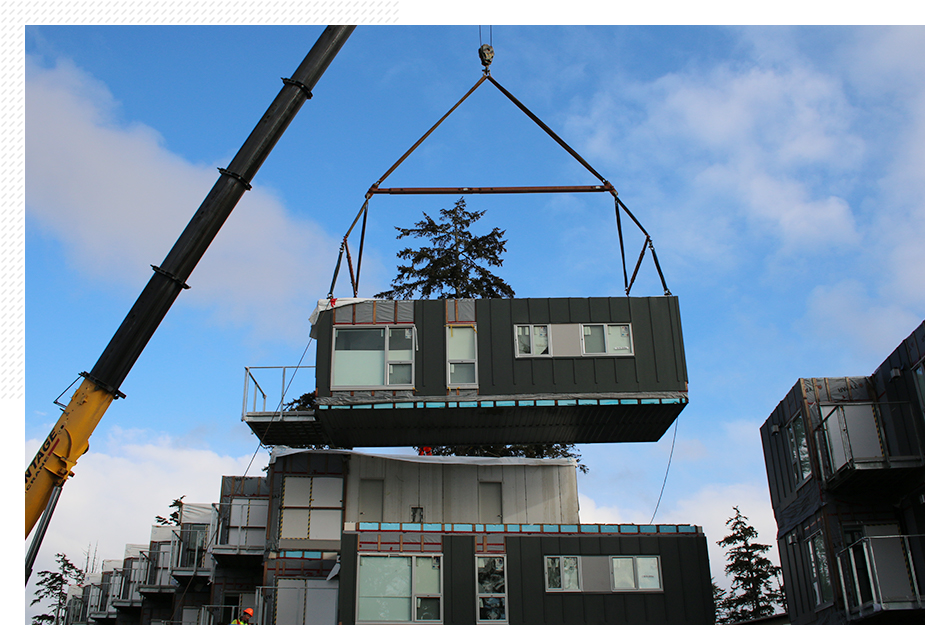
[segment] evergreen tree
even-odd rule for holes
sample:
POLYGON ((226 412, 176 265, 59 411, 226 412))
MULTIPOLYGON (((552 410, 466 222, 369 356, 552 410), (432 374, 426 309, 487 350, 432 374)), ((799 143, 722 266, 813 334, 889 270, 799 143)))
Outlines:
POLYGON ((398 274, 392 283, 392 288, 374 297, 388 299, 412 299, 416 293, 422 298, 509 298, 514 296, 514 291, 505 281, 491 273, 487 267, 500 267, 507 240, 503 239, 504 231, 494 227, 487 235, 474 236, 469 228, 482 217, 485 211, 467 211, 465 200, 462 196, 451 209, 441 209, 439 223, 424 212, 424 219, 416 223, 414 228, 397 228, 399 240, 408 237, 429 239, 433 245, 416 249, 406 248, 397 253, 399 258, 411 263, 398 266, 398 274))
POLYGON ((753 542, 758 536, 757 531, 747 523, 747 519, 736 505, 734 516, 727 520, 726 525, 730 530, 730 534, 716 543, 726 549, 727 557, 726 574, 732 577, 732 586, 728 595, 722 597, 717 607, 721 623, 736 623, 747 620, 774 615, 776 608, 784 602, 779 582, 780 567, 774 565, 763 555, 771 549, 769 545, 753 542))
POLYGON ((32 625, 58 625, 64 621, 67 598, 67 590, 70 585, 78 585, 84 582, 85 574, 68 560, 65 554, 57 553, 56 558, 58 565, 58 571, 42 571, 38 573, 38 580, 35 597, 29 605, 34 605, 41 602, 48 602, 49 612, 33 616, 32 625))
POLYGON ((174 511, 166 518, 159 515, 155 517, 157 524, 162 525, 180 526, 180 514, 185 496, 185 495, 172 501, 169 507, 174 508, 174 511))

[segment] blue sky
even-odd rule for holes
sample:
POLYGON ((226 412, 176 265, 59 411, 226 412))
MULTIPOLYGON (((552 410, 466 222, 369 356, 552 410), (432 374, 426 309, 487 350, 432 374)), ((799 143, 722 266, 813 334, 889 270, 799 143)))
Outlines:
MULTIPOLYGON (((723 523, 738 504, 769 544, 775 539, 758 428, 799 377, 869 374, 925 316, 925 29, 909 27, 494 27, 492 75, 608 179, 652 236, 670 290, 679 297, 690 378, 690 404, 681 414, 670 472, 655 522, 700 524, 707 530, 714 574, 721 583, 723 523)), ((177 495, 209 503, 217 497, 221 474, 242 474, 258 447, 240 418, 245 366, 296 365, 307 345, 310 313, 330 284, 340 240, 362 204, 365 191, 480 78, 479 27, 365 26, 351 36, 267 161, 128 377, 120 389, 128 396, 111 406, 65 489, 36 570, 48 567, 56 550, 82 562, 90 545, 104 558, 121 558, 124 543, 146 542, 150 524, 177 495)), ((25 28, 25 455, 29 460, 59 414, 52 401, 82 372, 91 368, 146 282, 233 155, 321 32, 321 27, 29 27, 25 28)), ((479 226, 505 228, 509 247, 501 274, 521 297, 621 295, 623 289, 612 199, 589 195, 469 196, 468 208, 488 211, 479 226)), ((593 185, 595 179, 486 83, 388 179, 388 186, 593 185)), ((653 515, 671 451, 671 430, 659 443, 580 446, 589 473, 579 477, 582 521, 647 523, 653 515)), ((371 202, 360 296, 385 288, 395 272, 395 227, 452 205, 454 197, 376 197, 371 202)), ((633 295, 662 294, 652 265, 647 261, 633 295)), ((310 373, 293 382, 295 396, 315 387, 310 373)), ((251 474, 266 465, 266 454, 258 450, 251 474)), ((634 260, 642 241, 633 239, 628 256, 634 260)), ((336 294, 349 294, 343 271, 336 294)))

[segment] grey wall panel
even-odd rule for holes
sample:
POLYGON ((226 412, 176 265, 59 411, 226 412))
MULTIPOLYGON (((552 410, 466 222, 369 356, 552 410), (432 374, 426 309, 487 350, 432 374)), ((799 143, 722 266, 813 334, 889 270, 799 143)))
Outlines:
POLYGON ((416 380, 420 381, 416 386, 416 394, 427 396, 438 396, 447 394, 446 374, 445 304, 441 301, 416 301, 416 322, 419 332, 419 342, 420 348, 417 354, 416 380))
POLYGON ((446 522, 467 522, 474 523, 478 522, 477 516, 478 506, 478 480, 477 467, 466 465, 454 465, 448 467, 444 474, 444 489, 443 515, 446 522))

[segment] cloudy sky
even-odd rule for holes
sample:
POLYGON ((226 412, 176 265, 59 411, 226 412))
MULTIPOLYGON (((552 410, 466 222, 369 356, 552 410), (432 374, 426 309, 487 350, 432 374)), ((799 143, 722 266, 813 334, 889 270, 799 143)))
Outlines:
MULTIPOLYGON (((257 176, 123 385, 126 396, 111 406, 63 494, 35 570, 49 568, 57 551, 83 564, 88 550, 103 558, 121 558, 124 543, 146 542, 151 522, 177 496, 204 503, 216 500, 222 474, 259 474, 268 457, 240 419, 245 367, 290 365, 314 363, 307 317, 329 288, 339 244, 371 185, 479 79, 479 38, 496 49, 492 75, 617 187, 621 198, 652 236, 669 289, 680 298, 691 397, 675 428, 655 444, 581 445, 590 473, 578 476, 583 522, 701 524, 710 542, 713 575, 722 583, 723 554, 715 545, 737 505, 770 544, 775 536, 758 428, 799 377, 870 374, 925 315, 925 29, 909 27, 482 27, 367 26, 356 29, 257 176)), ((31 458, 60 412, 53 402, 97 357, 218 176, 321 32, 321 27, 29 27, 25 28, 25 328, 24 463, 31 458)), ((623 289, 612 198, 587 195, 470 196, 468 208, 488 211, 479 226, 503 228, 509 241, 502 274, 520 297, 622 295, 623 289)), ((387 186, 585 185, 596 181, 489 84, 485 84, 389 178, 387 186)), ((452 205, 454 197, 376 197, 371 201, 360 296, 385 289, 395 270, 395 228, 452 205)), ((647 261, 632 295, 662 294, 653 266, 647 261)), ((294 378, 290 396, 315 388, 310 369, 294 378)), ((335 295, 349 294, 343 271, 335 295)), ((642 243, 631 235, 631 259, 642 243)))

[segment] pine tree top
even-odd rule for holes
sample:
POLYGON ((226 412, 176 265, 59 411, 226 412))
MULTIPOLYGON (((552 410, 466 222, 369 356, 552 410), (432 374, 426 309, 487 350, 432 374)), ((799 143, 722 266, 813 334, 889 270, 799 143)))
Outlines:
POLYGON ((399 264, 397 277, 391 282, 392 289, 376 294, 376 298, 395 299, 412 299, 417 295, 424 299, 511 298, 515 292, 504 280, 490 272, 489 267, 501 267, 507 241, 503 238, 505 231, 495 227, 487 235, 475 236, 469 228, 484 215, 485 211, 469 211, 462 196, 451 209, 441 209, 438 222, 424 212, 424 219, 416 223, 414 228, 397 228, 399 240, 407 237, 428 239, 432 244, 415 249, 408 247, 398 252, 397 256, 411 264, 399 264))

